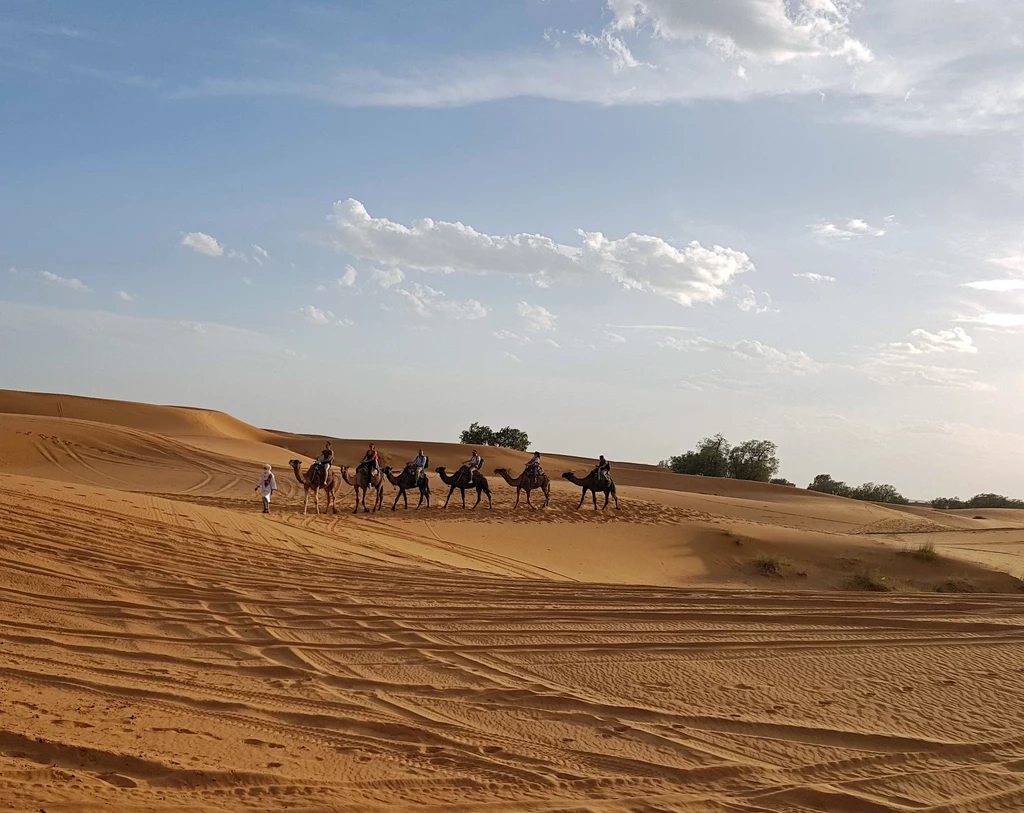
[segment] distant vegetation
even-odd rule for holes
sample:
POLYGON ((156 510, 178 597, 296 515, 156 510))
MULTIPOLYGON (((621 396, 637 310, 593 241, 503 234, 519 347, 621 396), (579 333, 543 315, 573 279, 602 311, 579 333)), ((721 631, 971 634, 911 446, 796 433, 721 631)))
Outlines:
POLYGON ((519 451, 527 451, 529 447, 529 438, 526 432, 509 426, 503 428, 497 431, 493 430, 488 426, 474 422, 460 434, 460 443, 469 445, 484 446, 490 446, 513 449, 519 451))
POLYGON ((1024 508, 1024 500, 1014 499, 998 494, 988 493, 978 494, 966 501, 961 501, 958 497, 948 498, 937 498, 931 501, 931 507, 939 509, 966 509, 989 508, 1024 508))
POLYGON ((828 474, 818 474, 808 486, 808 490, 865 501, 894 504, 908 504, 909 500, 902 496, 892 485, 869 482, 856 486, 851 487, 842 481, 836 481, 828 474))
POLYGON ((720 434, 702 439, 695 449, 662 461, 660 465, 676 473, 764 482, 770 482, 780 467, 776 444, 767 440, 749 440, 734 447, 720 434))

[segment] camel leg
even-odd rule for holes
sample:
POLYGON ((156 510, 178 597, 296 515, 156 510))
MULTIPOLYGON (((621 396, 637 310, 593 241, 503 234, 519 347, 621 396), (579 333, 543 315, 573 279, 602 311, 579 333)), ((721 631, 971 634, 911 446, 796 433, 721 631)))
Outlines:
POLYGON ((353 513, 356 514, 358 513, 360 499, 359 498, 359 491, 358 487, 354 487, 355 501, 355 505, 353 513))
POLYGON ((314 489, 314 498, 316 513, 318 517, 320 515, 319 506, 319 488, 314 489))
MULTIPOLYGON (((597 510, 596 493, 596 489, 593 489, 591 493, 592 493, 593 505, 595 511, 597 510)), ((607 494, 606 496, 606 504, 607 502, 607 494)))
POLYGON ((464 511, 466 507, 465 500, 465 488, 460 488, 461 499, 462 501, 462 507, 464 511))
POLYGON ((391 511, 395 511, 397 507, 397 503, 402 495, 402 491, 400 490, 396 497, 391 511))
POLYGON ((588 489, 584 488, 582 492, 581 499, 577 507, 577 511, 579 511, 585 499, 586 494, 588 489))
POLYGON ((401 493, 402 493, 404 503, 404 507, 407 511, 408 507, 408 503, 407 492, 403 489, 401 493))
POLYGON ((472 511, 476 509, 480 502, 482 497, 482 489, 478 487, 477 492, 477 497, 476 502, 472 508, 472 511))
POLYGON ((306 515, 308 508, 308 501, 309 491, 307 488, 304 493, 305 497, 304 498, 304 507, 303 514, 306 515))
POLYGON ((514 510, 517 508, 520 502, 521 490, 520 488, 517 488, 516 495, 516 500, 512 510, 514 510))
POLYGON ((443 509, 447 509, 450 499, 453 494, 455 490, 455 486, 451 486, 446 500, 444 504, 443 509))
POLYGON ((526 500, 527 504, 532 511, 537 509, 532 505, 531 498, 531 489, 526 489, 525 494, 526 492, 526 500))

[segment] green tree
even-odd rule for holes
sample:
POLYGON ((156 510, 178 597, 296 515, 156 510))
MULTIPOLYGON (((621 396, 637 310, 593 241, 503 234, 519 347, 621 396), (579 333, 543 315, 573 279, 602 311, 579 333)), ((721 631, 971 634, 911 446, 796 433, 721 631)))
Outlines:
POLYGON ((460 443, 469 445, 484 446, 495 445, 495 434, 489 426, 479 424, 476 421, 460 434, 460 443))
POLYGON ((717 477, 729 477, 729 454, 731 450, 731 446, 721 434, 702 439, 695 450, 669 458, 668 463, 671 470, 676 473, 717 477))
POLYGON ((818 474, 808 486, 807 489, 813 491, 837 496, 850 497, 852 489, 845 482, 834 480, 830 474, 818 474))
POLYGON ((764 482, 768 482, 777 472, 780 466, 777 454, 777 444, 767 440, 749 440, 731 449, 728 458, 728 464, 729 476, 735 479, 764 482))
POLYGON ((795 486, 795 483, 792 482, 785 478, 773 478, 769 480, 770 483, 775 485, 790 486, 795 486))
POLYGON ((529 438, 526 432, 509 426, 507 426, 494 433, 493 440, 493 445, 504 448, 508 448, 520 451, 526 451, 529 447, 529 438))
POLYGON ((849 496, 859 500, 893 504, 906 504, 910 502, 900 494, 891 484, 876 484, 872 482, 867 482, 852 489, 849 496))

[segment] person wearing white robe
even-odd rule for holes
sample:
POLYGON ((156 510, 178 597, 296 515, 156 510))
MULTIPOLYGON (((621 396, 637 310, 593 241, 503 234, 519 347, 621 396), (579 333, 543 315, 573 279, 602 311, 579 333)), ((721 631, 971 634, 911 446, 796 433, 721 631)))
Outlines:
POLYGON ((263 506, 263 513, 269 513, 271 496, 277 489, 276 480, 269 464, 265 464, 263 473, 255 490, 261 494, 263 506))

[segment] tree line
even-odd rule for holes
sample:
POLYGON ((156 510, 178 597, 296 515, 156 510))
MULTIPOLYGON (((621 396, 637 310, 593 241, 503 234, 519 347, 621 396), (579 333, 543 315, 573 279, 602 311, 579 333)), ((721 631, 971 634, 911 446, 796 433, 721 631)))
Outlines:
MULTIPOLYGON (((770 440, 752 439, 734 446, 721 433, 702 439, 693 450, 662 460, 658 465, 675 473, 751 481, 793 486, 791 481, 775 476, 780 468, 777 445, 770 440)), ((868 482, 853 486, 835 479, 829 474, 818 474, 808 486, 807 490, 864 501, 892 504, 909 504, 908 500, 891 484, 868 482)), ((527 432, 508 426, 496 431, 485 425, 475 422, 460 434, 460 443, 477 446, 490 446, 525 451, 530 447, 527 432)), ((964 501, 958 497, 933 499, 930 504, 936 509, 1024 508, 1024 501, 992 493, 982 493, 964 501)))

